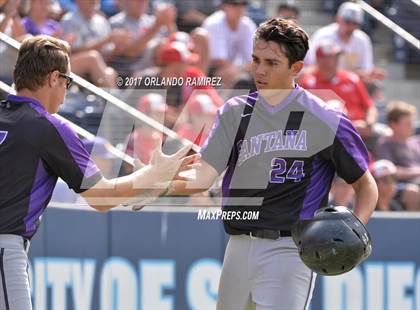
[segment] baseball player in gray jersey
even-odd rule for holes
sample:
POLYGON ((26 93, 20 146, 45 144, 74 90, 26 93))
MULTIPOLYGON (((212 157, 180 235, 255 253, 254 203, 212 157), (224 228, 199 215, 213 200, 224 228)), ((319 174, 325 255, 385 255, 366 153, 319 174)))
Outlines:
POLYGON ((259 220, 224 219, 224 227, 230 237, 225 254, 219 288, 217 309, 306 309, 309 304, 314 286, 315 274, 303 264, 291 236, 291 226, 300 219, 311 219, 319 208, 327 205, 328 195, 333 177, 337 174, 353 186, 356 196, 354 212, 365 225, 375 207, 377 196, 377 187, 368 169, 368 154, 364 144, 346 116, 342 113, 328 108, 322 100, 308 92, 294 82, 295 76, 301 71, 308 46, 308 35, 292 21, 273 19, 260 25, 254 36, 252 71, 258 91, 248 95, 233 97, 220 108, 211 133, 201 151, 202 161, 194 181, 173 181, 167 190, 171 195, 188 194, 207 190, 218 176, 224 172, 222 189, 223 195, 222 208, 227 211, 259 211, 259 220))

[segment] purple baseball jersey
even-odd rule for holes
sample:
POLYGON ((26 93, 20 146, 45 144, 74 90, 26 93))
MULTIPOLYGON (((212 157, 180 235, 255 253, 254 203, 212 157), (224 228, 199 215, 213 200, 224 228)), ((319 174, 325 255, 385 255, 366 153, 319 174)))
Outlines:
POLYGON ((58 177, 62 178, 75 192, 81 193, 94 185, 103 177, 95 164, 90 160, 90 156, 80 139, 68 125, 47 112, 39 102, 31 98, 9 95, 7 102, 2 104, 0 110, 0 234, 13 234, 20 235, 26 238, 31 238, 37 230, 41 216, 49 202, 58 177))

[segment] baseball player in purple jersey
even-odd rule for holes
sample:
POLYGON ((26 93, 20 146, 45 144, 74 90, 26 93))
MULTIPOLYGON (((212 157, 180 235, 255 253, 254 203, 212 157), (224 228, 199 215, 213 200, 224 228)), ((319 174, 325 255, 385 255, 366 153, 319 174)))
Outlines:
POLYGON ((315 274, 303 264, 291 236, 291 227, 297 220, 312 218, 316 210, 327 205, 329 191, 334 175, 338 175, 352 185, 356 193, 354 212, 365 225, 375 207, 377 196, 377 188, 368 168, 368 155, 366 147, 346 116, 342 113, 328 108, 324 102, 296 84, 294 80, 303 67, 303 60, 308 49, 308 35, 292 21, 273 19, 260 25, 254 36, 252 71, 258 91, 248 95, 233 97, 220 108, 211 133, 201 151, 202 156, 201 167, 197 168, 196 179, 190 182, 173 181, 167 191, 173 195, 194 193, 208 189, 223 171, 223 211, 259 211, 259 220, 245 220, 238 218, 224 220, 224 227, 230 237, 225 254, 219 287, 217 309, 306 309, 309 304, 314 286, 315 274))
POLYGON ((30 291, 27 270, 27 252, 29 241, 36 232, 42 214, 50 199, 58 177, 62 178, 74 191, 81 194, 94 209, 106 211, 118 204, 126 202, 128 198, 142 194, 145 190, 158 183, 171 180, 180 168, 186 167, 191 160, 195 160, 198 156, 183 157, 189 151, 189 147, 185 147, 174 155, 168 156, 162 154, 159 139, 150 164, 127 176, 111 180, 105 179, 90 157, 83 144, 70 127, 51 114, 57 112, 71 83, 69 60, 69 47, 66 42, 45 36, 29 38, 22 43, 14 71, 14 80, 18 96, 9 95, 7 100, 0 102, 0 309, 15 309, 24 310, 31 309, 30 291))

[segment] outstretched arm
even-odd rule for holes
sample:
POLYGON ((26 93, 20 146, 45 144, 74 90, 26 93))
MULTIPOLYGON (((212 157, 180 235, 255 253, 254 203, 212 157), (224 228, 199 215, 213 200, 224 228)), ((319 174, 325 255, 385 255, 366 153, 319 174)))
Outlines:
POLYGON ((161 146, 161 139, 157 139, 156 144, 156 148, 152 156, 151 163, 144 167, 127 176, 122 177, 110 180, 103 178, 94 186, 81 194, 83 198, 87 201, 90 206, 100 211, 106 211, 116 206, 127 202, 134 197, 143 194, 152 188, 162 188, 162 184, 167 183, 176 177, 180 168, 191 163, 199 158, 199 155, 195 155, 184 157, 190 150, 191 146, 184 147, 176 153, 172 155, 166 155, 162 153, 161 146))
POLYGON ((172 181, 168 189, 167 195, 189 195, 197 193, 206 191, 212 186, 219 174, 212 166, 203 160, 202 160, 199 165, 196 169, 196 174, 194 179, 190 180, 176 180, 172 181))

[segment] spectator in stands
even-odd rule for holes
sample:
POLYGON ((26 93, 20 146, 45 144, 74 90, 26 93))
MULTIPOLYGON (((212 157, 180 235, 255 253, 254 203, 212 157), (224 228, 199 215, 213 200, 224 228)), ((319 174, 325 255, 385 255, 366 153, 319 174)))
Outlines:
MULTIPOLYGON (((56 21, 50 18, 51 8, 50 0, 30 0, 29 14, 21 20, 28 34, 35 35, 48 35, 66 40, 71 44, 75 38, 74 34, 65 34, 61 25, 56 21)), ((87 75, 93 83, 99 86, 110 87, 115 86, 115 75, 112 69, 107 66, 99 53, 93 51, 83 52, 72 53, 70 61, 71 63, 73 72, 79 75, 87 75)))
POLYGON ((397 168, 396 174, 399 182, 397 195, 398 199, 407 210, 420 211, 420 136, 414 136, 414 123, 416 115, 416 108, 408 103, 400 101, 389 102, 387 109, 387 119, 389 127, 392 129, 393 133, 390 137, 384 137, 379 143, 376 152, 378 158, 389 160, 395 164, 397 168))
POLYGON ((378 187, 378 200, 376 210, 381 211, 400 211, 404 210, 400 204, 394 199, 397 192, 397 176, 396 178, 397 169, 391 161, 383 159, 384 160, 379 160, 373 163, 370 168, 371 172, 374 177, 378 187))
POLYGON ((311 47, 308 52, 305 59, 305 63, 309 65, 315 64, 316 60, 316 51, 319 44, 325 40, 331 40, 336 42, 343 50, 343 56, 340 64, 340 68, 352 71, 356 73, 367 83, 377 80, 384 79, 386 74, 384 70, 373 66, 373 57, 372 42, 368 35, 359 29, 363 21, 363 12, 361 8, 358 4, 350 2, 346 2, 339 6, 335 23, 325 26, 314 33, 311 39, 311 47))
MULTIPOLYGON (((139 123, 134 131, 129 136, 126 150, 127 154, 139 159, 143 163, 148 164, 154 147, 154 135, 162 135, 162 133, 155 129, 143 123, 139 123)), ((163 124, 167 107, 163 96, 158 93, 150 93, 140 98, 137 108, 140 111, 161 124, 163 124)))
POLYGON ((77 4, 76 4, 74 0, 58 0, 59 2, 60 8, 61 6, 62 11, 66 12, 70 12, 72 11, 74 12, 78 10, 77 4))
MULTIPOLYGON (((224 103, 211 84, 203 82, 206 77, 202 71, 194 65, 199 61, 200 55, 192 53, 184 43, 180 41, 169 41, 162 46, 157 52, 157 57, 158 61, 161 65, 160 67, 150 68, 136 74, 139 76, 148 76, 157 77, 159 80, 175 78, 183 78, 185 83, 173 83, 165 88, 168 89, 168 104, 175 107, 180 112, 187 101, 194 91, 199 91, 208 94, 218 107, 224 103), (190 82, 186 83, 188 79, 190 82)), ((144 85, 141 87, 148 88, 152 88, 157 85, 155 84, 150 86, 144 85)), ((158 84, 156 88, 163 89, 158 84)))
POLYGON ((213 101, 211 97, 206 94, 199 94, 201 93, 192 95, 186 104, 185 108, 188 114, 188 118, 189 122, 184 123, 177 129, 177 133, 182 137, 187 139, 196 144, 201 146, 203 142, 207 139, 209 132, 213 125, 217 111, 217 106, 213 101))
POLYGON ((104 12, 107 17, 113 16, 113 15, 117 14, 120 10, 120 6, 121 0, 101 0, 101 11, 104 12))
POLYGON ((102 76, 93 76, 94 83, 101 85, 115 85, 115 80, 117 75, 114 69, 106 66, 104 60, 111 59, 121 53, 127 46, 129 42, 129 35, 127 31, 119 29, 117 30, 112 30, 108 21, 103 15, 99 13, 99 0, 75 0, 79 10, 73 12, 69 12, 65 14, 61 22, 65 35, 71 34, 74 38, 74 42, 71 44, 72 48, 72 54, 77 54, 81 52, 87 52, 89 61, 85 62, 77 61, 72 61, 72 67, 73 71, 78 72, 83 70, 88 65, 90 61, 97 61, 101 68, 102 76))
POLYGON ((315 94, 327 102, 331 100, 343 100, 346 113, 359 133, 365 138, 372 136, 372 125, 376 122, 377 116, 377 109, 369 96, 363 83, 357 75, 349 71, 339 70, 339 61, 342 54, 342 50, 338 44, 330 40, 324 40, 318 43, 316 50, 316 65, 314 71, 303 76, 300 83, 304 88, 309 89, 330 90, 332 92, 320 91, 315 94))
POLYGON ((161 40, 169 34, 176 30, 176 26, 175 22, 176 16, 176 9, 173 5, 157 6, 153 15, 146 14, 149 0, 140 0, 136 1, 130 0, 121 0, 121 6, 123 10, 119 13, 110 18, 110 22, 112 29, 120 30, 122 29, 128 32, 129 36, 127 39, 129 42, 124 49, 122 49, 119 55, 112 60, 112 65, 122 75, 130 76, 136 70, 140 70, 153 65, 151 57, 151 51, 150 42, 155 38, 161 40))
MULTIPOLYGON (((23 40, 26 36, 26 32, 23 26, 22 27, 21 19, 18 13, 18 9, 21 1, 19 0, 8 0, 8 1, 1 3, 0 6, 4 13, 0 13, 0 31, 13 38, 19 41, 23 40)), ((0 71, 0 79, 8 83, 12 83, 12 75, 13 67, 16 61, 17 55, 17 51, 13 48, 9 47, 7 44, 0 41, 0 56, 1 60, 0 71)))
POLYGON ((179 31, 171 34, 168 38, 169 42, 174 42, 178 41, 186 45, 191 52, 201 55, 195 64, 195 66, 201 70, 204 75, 208 75, 209 59, 209 39, 207 31, 203 28, 200 27, 195 29, 189 34, 188 33, 179 31))
POLYGON ((297 23, 298 23, 300 15, 300 10, 298 6, 291 2, 285 2, 280 4, 279 3, 277 10, 277 17, 285 19, 289 19, 293 20, 297 23))
POLYGON ((55 37, 60 37, 62 34, 62 28, 60 24, 56 21, 50 18, 50 11, 51 5, 49 0, 29 0, 29 11, 27 16, 22 19, 22 23, 28 33, 32 35, 39 35, 43 34, 55 37))
POLYGON ((223 77, 223 87, 231 87, 235 77, 240 73, 241 69, 249 69, 252 59, 252 38, 256 28, 255 23, 248 17, 244 15, 246 11, 247 0, 222 0, 221 10, 217 11, 211 15, 203 22, 203 27, 209 32, 210 60, 210 64, 213 75, 223 77))
POLYGON ((217 0, 200 1, 194 0, 175 0, 175 4, 178 10, 178 14, 177 23, 180 31, 190 32, 196 28, 201 26, 205 19, 210 15, 217 10, 217 0))

